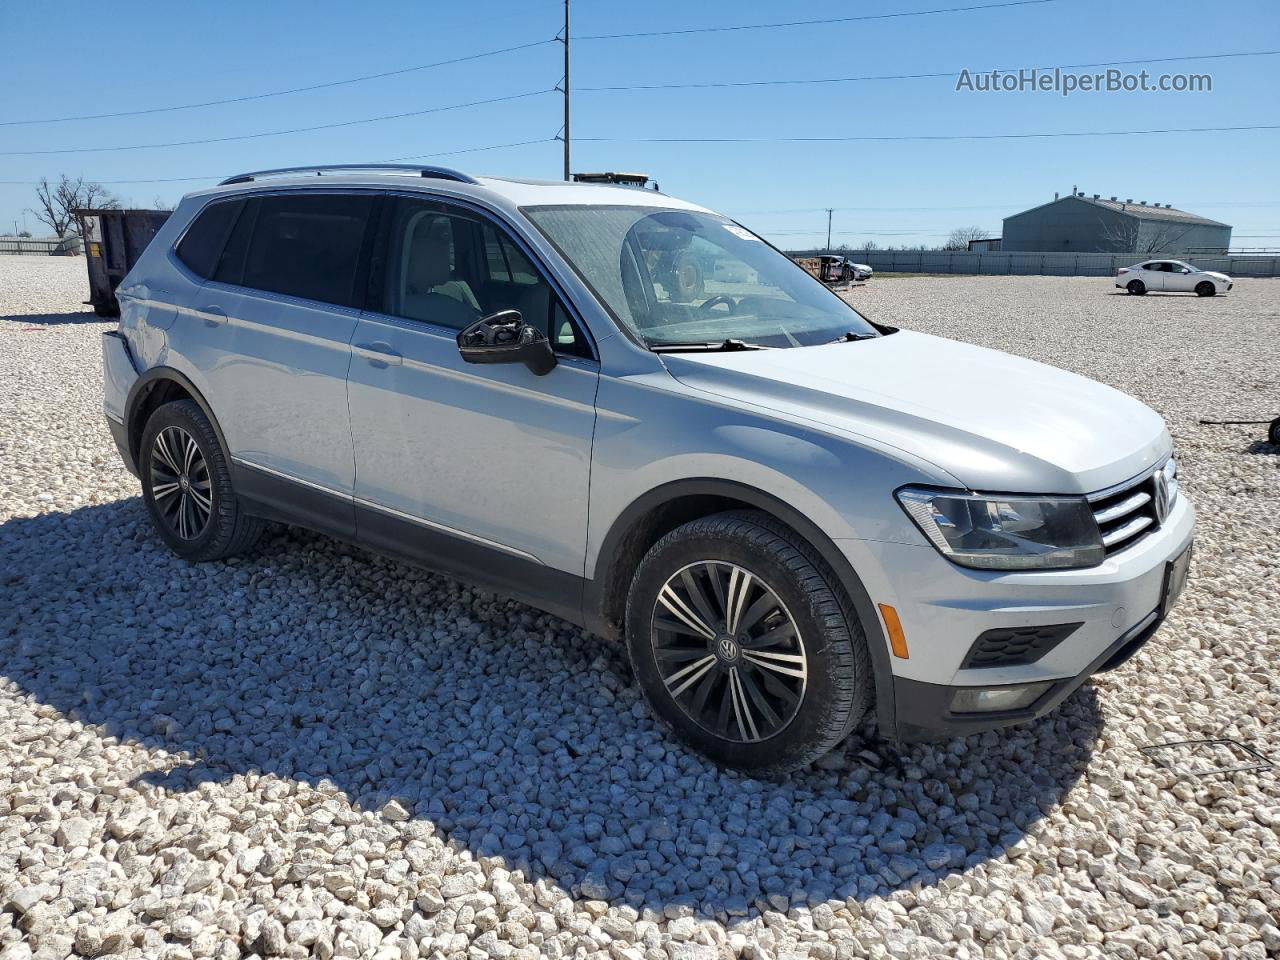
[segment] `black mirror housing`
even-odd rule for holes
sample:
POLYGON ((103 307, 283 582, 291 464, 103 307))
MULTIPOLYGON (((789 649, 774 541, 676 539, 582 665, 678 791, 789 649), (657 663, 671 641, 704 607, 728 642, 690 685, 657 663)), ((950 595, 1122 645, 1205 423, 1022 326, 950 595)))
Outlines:
POLYGON ((534 375, 541 376, 547 374, 557 365, 557 359, 550 342, 542 331, 524 322, 519 311, 511 309, 497 312, 474 322, 459 332, 456 338, 461 356, 465 362, 478 364, 523 363, 534 375))

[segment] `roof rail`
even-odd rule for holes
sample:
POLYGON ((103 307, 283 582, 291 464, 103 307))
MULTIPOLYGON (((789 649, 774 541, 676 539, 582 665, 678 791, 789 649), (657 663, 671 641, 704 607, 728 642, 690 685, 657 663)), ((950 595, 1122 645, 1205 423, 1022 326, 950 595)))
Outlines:
POLYGON ((319 176, 326 172, 337 171, 357 171, 370 170, 416 172, 422 177, 455 181, 460 183, 475 184, 479 182, 470 176, 459 171, 444 167, 387 163, 389 164, 344 164, 314 165, 269 169, 236 175, 220 182, 221 186, 250 182, 264 177, 303 173, 314 173, 319 176))

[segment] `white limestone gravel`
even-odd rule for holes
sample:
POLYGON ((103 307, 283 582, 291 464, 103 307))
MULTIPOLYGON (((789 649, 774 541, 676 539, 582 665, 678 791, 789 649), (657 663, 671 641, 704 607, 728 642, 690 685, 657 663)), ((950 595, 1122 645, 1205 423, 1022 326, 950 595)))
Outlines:
POLYGON ((849 296, 878 320, 1010 350, 1084 373, 1136 394, 1168 417, 1200 520, 1194 578, 1180 606, 1144 653, 1077 694, 1049 719, 1012 731, 893 751, 857 737, 812 769, 772 783, 720 771, 663 736, 639 700, 619 654, 562 622, 519 605, 304 532, 276 529, 250 557, 196 568, 173 559, 150 531, 134 479, 121 467, 100 415, 99 322, 79 304, 87 296, 83 261, 9 257, 0 270, 0 960, 33 957, 591 957, 691 960, 730 957, 1258 957, 1280 954, 1280 791, 1274 771, 1181 779, 1152 765, 1139 746, 1198 737, 1232 737, 1280 760, 1279 449, 1261 442, 1262 427, 1199 426, 1196 419, 1263 419, 1280 414, 1280 281, 1243 281, 1225 298, 1112 296, 1109 280, 1038 278, 877 279, 849 296))

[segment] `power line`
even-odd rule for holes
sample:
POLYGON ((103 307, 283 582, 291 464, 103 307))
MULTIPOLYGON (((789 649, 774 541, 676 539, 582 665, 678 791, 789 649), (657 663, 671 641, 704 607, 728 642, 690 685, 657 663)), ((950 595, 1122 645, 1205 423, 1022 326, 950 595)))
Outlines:
POLYGON ((995 140, 1089 137, 1134 136, 1165 134, 1249 131, 1280 129, 1280 124, 1270 125, 1255 125, 1110 131, 1079 131, 1011 134, 904 135, 882 136, 819 136, 797 137, 665 137, 649 138, 627 137, 579 137, 581 141, 617 143, 705 143, 710 144, 751 143, 813 143, 933 141, 995 140))
MULTIPOLYGON (((845 206, 833 208, 836 212, 905 212, 956 211, 1004 209, 1014 206, 1028 208, 1047 202, 1042 200, 1025 202, 1018 204, 1004 202, 979 205, 955 206, 845 206)), ((1229 201, 1198 200, 1182 202, 1189 206, 1208 207, 1263 207, 1280 206, 1280 201, 1229 201)), ((812 207, 759 210, 735 210, 736 215, 751 216, 826 212, 827 207, 812 207)))
POLYGON ((555 42, 549 38, 465 56, 345 79, 274 91, 192 103, 127 111, 48 118, 0 121, 0 127, 7 126, 61 123, 65 122, 138 116, 231 104, 235 104, 330 88, 401 75, 461 63, 468 62, 535 47, 555 42))
MULTIPOLYGON (((855 76, 803 79, 778 79, 747 81, 718 81, 598 86, 576 88, 581 92, 614 92, 683 89, 746 88, 769 86, 796 85, 818 85, 859 82, 950 78, 960 76, 961 71, 855 76)), ((988 74, 994 71, 1011 75, 1021 69, 1048 70, 1072 70, 1105 67, 1280 55, 1280 50, 1212 54, 1174 57, 1120 60, 1091 63, 1052 65, 1027 68, 984 68, 980 70, 970 70, 970 74, 988 74)))
MULTIPOLYGON (((382 159, 374 162, 388 163, 474 153, 522 146, 534 144, 555 142, 555 138, 545 137, 529 140, 470 147, 453 150, 382 159)), ((223 173, 215 175, 193 176, 169 178, 155 178, 96 181, 107 186, 120 185, 153 184, 206 181, 221 181, 231 174, 223 173)), ((0 185, 33 186, 37 185, 37 181, 0 180, 0 185)))
MULTIPOLYGON (((535 144, 555 142, 555 138, 546 137, 530 140, 477 146, 445 151, 382 159, 374 162, 387 163, 475 153, 535 144)), ((223 173, 214 175, 178 177, 95 181, 107 186, 120 185, 173 183, 205 181, 221 181, 231 174, 223 173)), ((33 186, 37 185, 38 181, 0 180, 0 185, 33 186)))
POLYGON ((603 40, 657 37, 784 28, 817 25, 827 26, 835 24, 893 19, 1028 6, 1059 2, 1059 0, 1006 0, 1006 2, 890 13, 751 24, 724 25, 720 26, 607 34, 578 35, 577 40, 603 40))
POLYGON ((431 153, 413 155, 387 159, 379 162, 395 162, 420 159, 427 159, 435 157, 467 154, 544 143, 558 142, 556 137, 545 137, 535 139, 467 148, 431 153))
POLYGON ((287 129, 221 137, 157 143, 58 149, 11 151, 0 151, 0 156, 16 156, 70 154, 153 149, 240 141, 360 125, 518 100, 554 92, 550 88, 517 94, 471 101, 464 103, 359 119, 287 129))

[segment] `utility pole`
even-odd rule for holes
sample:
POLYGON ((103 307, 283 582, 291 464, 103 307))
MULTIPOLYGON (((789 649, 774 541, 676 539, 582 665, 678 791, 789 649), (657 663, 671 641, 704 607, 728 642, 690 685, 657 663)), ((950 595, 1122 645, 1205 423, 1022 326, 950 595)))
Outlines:
POLYGON ((831 243, 832 221, 833 208, 826 208, 826 212, 828 213, 828 225, 826 249, 828 256, 831 252, 831 243))
POLYGON ((563 98, 563 178, 566 182, 571 180, 570 104, 570 0, 564 0, 564 20, 562 41, 564 49, 564 65, 562 86, 563 98))

